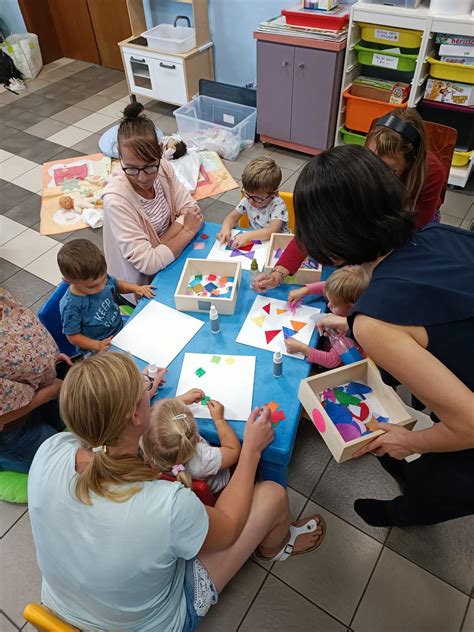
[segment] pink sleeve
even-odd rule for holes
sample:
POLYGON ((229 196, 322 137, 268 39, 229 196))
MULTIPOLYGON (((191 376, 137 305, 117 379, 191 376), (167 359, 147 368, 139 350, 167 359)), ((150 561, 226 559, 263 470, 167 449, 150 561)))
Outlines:
POLYGON ((305 259, 307 255, 301 251, 297 244, 296 240, 293 238, 292 240, 285 249, 279 260, 278 260, 276 265, 282 266, 288 270, 290 274, 295 274, 305 259))
POLYGON ((329 369, 338 367, 341 363, 340 357, 334 349, 332 349, 328 352, 319 350, 312 348, 310 352, 307 357, 307 361, 311 363, 318 364, 324 367, 329 369))
POLYGON ((305 287, 308 289, 308 294, 317 295, 323 295, 326 282, 324 281, 319 281, 321 282, 316 282, 308 284, 307 283, 305 287))

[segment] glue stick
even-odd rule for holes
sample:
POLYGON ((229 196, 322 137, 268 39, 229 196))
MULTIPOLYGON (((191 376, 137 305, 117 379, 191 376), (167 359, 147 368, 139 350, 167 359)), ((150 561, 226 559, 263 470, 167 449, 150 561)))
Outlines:
POLYGON ((215 305, 211 305, 210 311, 209 314, 210 319, 211 331, 213 334, 217 334, 220 330, 220 326, 219 322, 218 313, 216 308, 215 305))
POLYGON ((153 380, 155 379, 157 375, 158 369, 157 365, 156 365, 152 363, 152 364, 149 365, 147 369, 147 374, 149 378, 153 380))
POLYGON ((251 264, 249 275, 249 280, 251 289, 253 287, 253 283, 256 278, 259 274, 258 264, 256 259, 254 258, 253 257, 251 264))
POLYGON ((275 351, 273 355, 273 374, 275 378, 281 377, 283 372, 282 359, 282 355, 281 351, 275 351))

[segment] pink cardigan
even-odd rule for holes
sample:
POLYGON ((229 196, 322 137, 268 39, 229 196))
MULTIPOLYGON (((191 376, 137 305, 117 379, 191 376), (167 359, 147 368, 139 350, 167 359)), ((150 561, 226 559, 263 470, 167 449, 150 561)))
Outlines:
MULTIPOLYGON (((101 195, 104 202, 104 219, 103 236, 104 250, 107 263, 108 273, 122 280, 141 285, 150 283, 155 274, 173 262, 175 258, 169 247, 162 243, 150 223, 141 205, 139 197, 120 168, 112 173, 101 195)), ((186 212, 198 206, 182 184, 178 181, 173 168, 166 160, 161 160, 158 175, 171 210, 171 224, 175 221, 182 223, 186 212)))

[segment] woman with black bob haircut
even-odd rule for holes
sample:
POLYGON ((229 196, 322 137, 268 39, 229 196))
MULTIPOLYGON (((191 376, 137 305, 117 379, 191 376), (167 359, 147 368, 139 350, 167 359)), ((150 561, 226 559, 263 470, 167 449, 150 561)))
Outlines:
POLYGON ((368 523, 376 526, 432 524, 474 513, 474 374, 471 366, 474 355, 474 233, 445 225, 431 224, 414 234, 414 212, 407 210, 406 190, 391 169, 365 147, 343 146, 322 153, 307 163, 297 181, 294 197, 298 245, 320 262, 336 264, 363 264, 371 276, 370 284, 353 309, 347 321, 331 315, 319 323, 320 329, 335 328, 345 331, 349 324, 355 338, 373 360, 424 403, 437 421, 431 428, 412 432, 392 424, 383 424, 384 433, 356 452, 355 457, 371 452, 378 456, 383 467, 401 483, 403 494, 392 500, 357 499, 354 505, 356 512, 368 523), (417 452, 422 456, 408 464, 404 458, 417 452))

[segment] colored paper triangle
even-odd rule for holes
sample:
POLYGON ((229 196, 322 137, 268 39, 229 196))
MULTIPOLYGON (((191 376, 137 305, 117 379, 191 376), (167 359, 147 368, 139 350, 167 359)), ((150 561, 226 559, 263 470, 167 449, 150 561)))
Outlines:
POLYGON ((250 318, 257 326, 262 327, 263 323, 264 322, 266 317, 262 315, 263 316, 252 317, 250 318))
POLYGON ((298 321, 290 320, 292 326, 296 331, 297 332, 299 331, 307 325, 307 323, 298 321))
POLYGON ((253 246, 253 244, 251 241, 250 243, 244 246, 240 246, 238 249, 242 251, 248 252, 252 250, 253 246))
POLYGON ((277 310, 276 308, 277 314, 281 315, 282 314, 287 312, 289 310, 285 309, 281 309, 277 308, 277 310))
POLYGON ((250 259, 253 259, 255 254, 256 253, 252 250, 253 251, 242 253, 242 255, 250 259))
POLYGON ((267 330, 269 331, 265 331, 266 341, 268 345, 280 332, 280 330, 267 330))
POLYGON ((271 304, 269 303, 262 307, 262 308, 266 313, 270 315, 270 312, 271 304))
POLYGON ((285 340, 293 336, 297 333, 296 331, 286 327, 282 327, 282 329, 283 335, 285 340))

